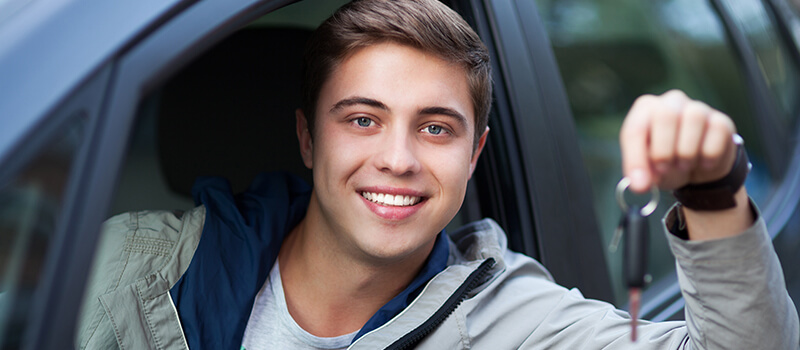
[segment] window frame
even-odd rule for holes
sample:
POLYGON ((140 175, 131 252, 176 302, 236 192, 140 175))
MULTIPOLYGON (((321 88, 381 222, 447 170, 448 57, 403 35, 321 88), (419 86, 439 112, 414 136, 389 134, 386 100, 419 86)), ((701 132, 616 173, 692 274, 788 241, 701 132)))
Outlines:
MULTIPOLYGON (((497 113, 491 116, 502 121, 502 141, 509 154, 519 153, 517 157, 509 159, 508 164, 496 164, 495 172, 509 172, 511 177, 519 176, 511 190, 519 193, 525 204, 516 207, 518 217, 533 223, 517 232, 514 223, 503 223, 512 243, 515 235, 523 235, 523 242, 535 242, 523 246, 522 252, 534 257, 546 266, 558 283, 569 288, 578 287, 586 297, 612 301, 613 295, 596 218, 591 202, 584 200, 584 194, 591 193, 589 178, 581 157, 574 123, 562 82, 551 47, 538 11, 532 2, 509 0, 455 1, 455 6, 477 31, 493 55, 494 102, 497 113)), ((490 154, 498 151, 489 147, 490 154)))
POLYGON ((83 178, 86 163, 90 157, 92 135, 97 123, 110 77, 110 66, 103 66, 95 71, 88 79, 71 93, 54 111, 40 121, 32 131, 17 144, 12 152, 16 156, 7 158, 3 168, 10 171, 3 173, 0 183, 7 183, 38 155, 49 143, 58 138, 63 127, 79 119, 83 119, 82 140, 75 152, 65 184, 60 210, 55 221, 59 225, 48 243, 47 255, 39 277, 40 281, 33 296, 33 309, 29 310, 23 337, 23 343, 26 348, 37 348, 50 337, 57 338, 63 333, 73 332, 63 325, 74 324, 83 290, 86 271, 91 261, 89 257, 93 251, 93 245, 85 245, 86 232, 76 229, 80 221, 80 214, 85 205, 81 201, 82 188, 87 185, 83 178), (43 328, 44 324, 61 325, 61 327, 43 328), (40 334, 49 334, 41 338, 40 334))

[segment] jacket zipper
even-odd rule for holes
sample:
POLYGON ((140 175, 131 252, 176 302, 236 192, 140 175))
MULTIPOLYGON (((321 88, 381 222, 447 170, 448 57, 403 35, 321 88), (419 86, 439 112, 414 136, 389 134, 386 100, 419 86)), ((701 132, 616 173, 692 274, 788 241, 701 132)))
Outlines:
POLYGON ((469 292, 479 285, 489 271, 495 264, 494 258, 488 258, 474 271, 469 275, 465 281, 428 320, 396 341, 386 348, 388 350, 412 349, 416 344, 429 334, 445 320, 449 317, 449 316, 463 301, 469 292))

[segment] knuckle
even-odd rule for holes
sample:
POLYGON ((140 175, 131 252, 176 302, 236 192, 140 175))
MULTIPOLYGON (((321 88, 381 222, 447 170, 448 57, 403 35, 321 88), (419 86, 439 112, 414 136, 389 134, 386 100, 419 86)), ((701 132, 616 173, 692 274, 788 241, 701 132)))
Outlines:
POLYGON ((671 96, 681 98, 688 98, 688 97, 682 90, 678 89, 670 89, 661 96, 671 96))
POLYGON ((707 160, 712 160, 720 158, 723 154, 724 149, 721 144, 716 144, 710 143, 712 144, 708 144, 703 148, 702 153, 703 158, 707 160))
POLYGON ((654 103, 658 101, 658 99, 655 95, 649 94, 645 94, 640 96, 634 101, 633 108, 639 107, 645 105, 649 105, 654 103))
POLYGON ((709 129, 719 132, 735 133, 735 126, 732 120, 726 115, 721 112, 716 111, 710 115, 708 123, 709 123, 709 129))
POLYGON ((679 111, 675 110, 671 108, 664 108, 659 110, 659 112, 654 114, 654 122, 661 125, 668 124, 673 124, 677 123, 680 118, 679 111))
POLYGON ((684 113, 684 118, 691 122, 703 122, 709 117, 710 111, 710 107, 704 103, 697 101, 692 101, 685 106, 684 113))

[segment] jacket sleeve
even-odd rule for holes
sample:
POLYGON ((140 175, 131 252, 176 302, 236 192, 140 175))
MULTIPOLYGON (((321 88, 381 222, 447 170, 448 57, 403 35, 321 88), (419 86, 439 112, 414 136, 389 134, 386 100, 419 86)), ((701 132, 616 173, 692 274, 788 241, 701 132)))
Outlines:
MULTIPOLYGON (((149 281, 148 276, 155 274, 166 276, 169 281, 176 280, 189 261, 200 237, 206 208, 201 206, 186 212, 156 211, 145 211, 120 214, 108 219, 103 225, 78 322, 75 349, 119 349, 118 337, 129 339, 138 339, 133 328, 129 327, 123 330, 116 327, 125 328, 124 324, 116 324, 111 318, 108 310, 103 304, 102 298, 126 294, 128 290, 134 290, 141 294, 149 291, 140 287, 142 281, 149 281)), ((134 301, 125 305, 112 305, 128 311, 133 315, 144 306, 134 301)), ((135 323, 139 318, 131 316, 122 320, 128 323, 135 323)), ((157 322, 158 318, 152 315, 148 315, 150 322, 157 322)), ((132 348, 150 348, 150 345, 139 345, 132 348)), ((157 331, 168 331, 167 326, 157 331)), ((121 298, 109 298, 109 300, 121 300, 121 298)), ((149 300, 157 300, 148 296, 149 300)))
MULTIPOLYGON (((786 290, 783 274, 763 219, 759 217, 752 227, 736 236, 712 241, 690 241, 684 240, 667 231, 668 241, 675 256, 680 287, 685 301, 686 321, 654 322, 640 320, 637 343, 630 342, 630 315, 608 303, 584 298, 579 291, 532 279, 526 282, 526 289, 536 291, 523 297, 519 294, 507 293, 502 297, 508 300, 514 299, 516 307, 505 310, 506 315, 526 314, 521 317, 515 315, 514 325, 528 324, 532 329, 518 347, 528 349, 580 348, 585 349, 799 349, 800 329, 797 312, 786 290)), ((535 267, 524 258, 511 254, 507 259, 508 273, 522 275, 521 271, 535 267)), ((677 215, 674 207, 664 220, 668 227, 672 227, 677 215)), ((516 279, 509 277, 507 283, 514 284, 516 279)))
MULTIPOLYGON (((667 232, 670 247, 676 259, 678 279, 685 302, 686 325, 693 349, 797 349, 800 343, 798 317, 795 307, 786 290, 782 270, 766 228, 764 219, 756 212, 757 219, 753 226, 737 236, 711 241, 690 241, 679 238, 676 234, 667 232)), ((674 206, 663 222, 667 228, 677 228, 681 227, 678 208, 674 206)))

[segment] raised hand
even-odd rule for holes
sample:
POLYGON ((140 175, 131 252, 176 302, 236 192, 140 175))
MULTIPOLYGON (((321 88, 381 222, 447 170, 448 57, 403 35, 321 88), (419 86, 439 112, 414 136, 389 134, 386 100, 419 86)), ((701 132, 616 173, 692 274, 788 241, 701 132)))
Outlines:
MULTIPOLYGON (((736 130, 734 123, 727 115, 710 107, 702 102, 691 99, 681 91, 672 90, 659 96, 647 95, 638 98, 629 112, 622 126, 620 133, 623 167, 623 174, 631 180, 630 190, 641 193, 647 191, 654 185, 664 190, 673 190, 689 184, 703 184, 723 178, 731 171, 737 155, 734 137, 736 130)), ((690 239, 711 239, 731 236, 741 232, 752 224, 753 220, 746 192, 743 185, 735 194, 736 208, 708 211, 699 211, 683 208, 690 239)))
POLYGON ((622 126, 620 134, 624 175, 631 179, 631 189, 637 192, 646 192, 653 184, 665 190, 672 190, 688 184, 695 184, 709 182, 723 177, 730 171, 734 161, 736 148, 733 142, 733 135, 737 132, 734 123, 728 116, 699 101, 692 100, 681 91, 672 90, 659 96, 645 95, 638 98, 629 112, 622 126))

